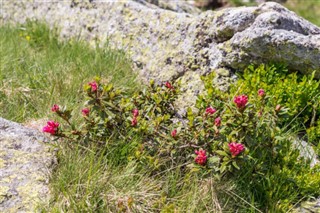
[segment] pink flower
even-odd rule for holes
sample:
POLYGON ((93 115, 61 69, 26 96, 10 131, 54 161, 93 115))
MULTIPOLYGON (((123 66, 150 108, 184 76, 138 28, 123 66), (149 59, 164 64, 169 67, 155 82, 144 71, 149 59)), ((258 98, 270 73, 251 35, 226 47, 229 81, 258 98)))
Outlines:
POLYGON ((234 98, 234 102, 237 106, 239 109, 243 110, 245 107, 248 101, 248 97, 245 95, 241 95, 239 96, 238 96, 234 98))
POLYGON ((168 89, 174 89, 174 88, 171 84, 170 82, 166 82, 165 85, 168 89))
POLYGON ((131 123, 131 126, 136 126, 138 122, 136 117, 134 117, 131 123))
POLYGON ((177 130, 176 129, 172 131, 171 134, 172 137, 175 138, 177 134, 177 130))
POLYGON ((51 109, 52 112, 55 112, 59 111, 60 107, 59 109, 59 106, 56 104, 55 103, 51 109))
POLYGON ((139 110, 137 109, 133 109, 132 112, 133 116, 135 117, 139 116, 139 110))
POLYGON ((215 119, 215 126, 219 127, 221 124, 221 119, 222 118, 218 117, 215 119))
POLYGON ((259 89, 258 92, 258 96, 263 97, 265 96, 265 91, 263 89, 259 89))
POLYGON ((81 110, 83 116, 88 116, 90 112, 90 109, 89 108, 85 108, 81 110))
POLYGON ((58 130, 59 124, 58 122, 50 121, 48 121, 46 126, 43 127, 42 131, 54 135, 56 134, 58 130))
POLYGON ((98 87, 96 82, 94 81, 92 82, 90 82, 89 85, 91 88, 92 93, 93 92, 97 91, 97 87, 98 87))
POLYGON ((282 105, 278 104, 275 109, 276 112, 279 112, 281 108, 281 106, 282 105))
POLYGON ((197 151, 196 149, 195 154, 198 156, 195 158, 195 162, 200 165, 205 165, 207 160, 206 152, 205 150, 201 150, 197 151))
POLYGON ((211 107, 206 108, 206 112, 205 110, 206 114, 210 114, 211 115, 215 113, 216 112, 216 108, 215 110, 214 108, 210 106, 211 107))
POLYGON ((244 151, 245 148, 244 148, 243 144, 234 142, 228 144, 230 151, 232 155, 232 157, 234 157, 238 155, 243 151, 244 151))

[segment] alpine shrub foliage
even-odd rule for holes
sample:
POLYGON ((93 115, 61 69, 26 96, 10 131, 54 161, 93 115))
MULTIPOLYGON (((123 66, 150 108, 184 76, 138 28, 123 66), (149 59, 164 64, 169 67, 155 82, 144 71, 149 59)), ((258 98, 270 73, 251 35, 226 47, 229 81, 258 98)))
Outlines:
POLYGON ((240 203, 244 201, 252 208, 270 212, 285 212, 301 200, 320 195, 319 187, 320 183, 320 169, 319 165, 310 168, 310 160, 300 155, 299 151, 292 143, 295 137, 293 133, 300 136, 306 132, 311 146, 317 147, 320 138, 319 129, 319 114, 320 90, 319 81, 307 76, 301 77, 295 73, 290 73, 283 67, 262 65, 258 67, 249 66, 244 72, 235 85, 232 85, 229 92, 223 92, 212 86, 213 74, 203 77, 206 92, 199 96, 194 109, 188 108, 185 115, 179 114, 175 103, 179 90, 179 82, 173 83, 167 82, 162 85, 157 85, 153 82, 146 88, 130 97, 124 92, 98 78, 84 86, 87 97, 82 112, 83 122, 72 121, 72 114, 70 110, 58 105, 52 107, 53 112, 66 122, 63 126, 54 121, 49 121, 43 130, 59 138, 67 138, 67 143, 71 146, 80 145, 85 148, 95 147, 112 148, 125 145, 117 143, 117 137, 127 141, 123 153, 123 159, 120 163, 125 164, 133 160, 141 163, 141 167, 153 171, 163 171, 169 168, 178 167, 186 174, 197 173, 203 178, 215 177, 217 181, 232 180, 235 184, 236 193, 243 198, 240 203), (131 138, 140 138, 139 142, 131 138))

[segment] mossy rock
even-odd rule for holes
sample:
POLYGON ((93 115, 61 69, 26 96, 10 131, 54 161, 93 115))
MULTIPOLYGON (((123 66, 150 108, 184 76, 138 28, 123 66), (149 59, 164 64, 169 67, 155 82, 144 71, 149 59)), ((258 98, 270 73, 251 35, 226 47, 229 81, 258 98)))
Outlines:
POLYGON ((36 212, 36 209, 39 204, 48 202, 48 200, 50 193, 48 186, 49 173, 52 167, 55 158, 53 150, 45 143, 46 139, 41 133, 35 130, 24 127, 16 123, 0 118, 0 212, 12 213, 19 212, 36 212))

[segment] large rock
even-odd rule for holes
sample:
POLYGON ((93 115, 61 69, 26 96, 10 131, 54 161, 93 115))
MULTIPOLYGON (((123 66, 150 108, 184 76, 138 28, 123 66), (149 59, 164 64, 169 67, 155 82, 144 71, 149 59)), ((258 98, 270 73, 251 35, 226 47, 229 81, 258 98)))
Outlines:
POLYGON ((93 0, 51 1, 32 1, 3 1, 2 8, 1 21, 7 22, 22 23, 29 19, 44 20, 52 26, 58 26, 61 30, 61 37, 80 37, 92 42, 99 41, 101 45, 108 41, 113 47, 125 49, 133 60, 135 69, 144 80, 156 79, 160 82, 170 80, 181 79, 185 91, 182 104, 192 103, 196 94, 204 88, 199 76, 212 72, 217 72, 215 83, 221 88, 225 88, 234 76, 233 72, 242 69, 251 63, 272 62, 283 62, 288 64, 289 68, 308 74, 317 69, 316 76, 320 77, 320 29, 279 4, 271 2, 265 3, 257 7, 250 7, 230 8, 218 11, 208 11, 197 15, 197 10, 192 14, 186 12, 192 10, 182 3, 169 5, 165 7, 163 2, 171 2, 164 0, 109 1, 105 2, 93 0), (161 9, 157 5, 161 6, 170 10, 161 9))
POLYGON ((44 143, 45 139, 42 134, 35 130, 29 129, 13 122, 0 118, 0 212, 12 213, 21 212, 35 212, 38 205, 42 202, 48 203, 49 194, 48 181, 50 169, 55 158, 52 151, 49 146, 44 143))

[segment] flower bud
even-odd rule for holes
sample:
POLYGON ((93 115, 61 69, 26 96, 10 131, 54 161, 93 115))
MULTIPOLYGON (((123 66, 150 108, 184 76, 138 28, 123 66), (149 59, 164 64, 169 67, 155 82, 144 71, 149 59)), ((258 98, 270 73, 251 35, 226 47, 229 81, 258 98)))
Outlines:
POLYGON ((131 126, 136 126, 138 122, 136 117, 134 117, 131 123, 131 126))
POLYGON ((90 111, 91 110, 87 108, 83 108, 85 109, 81 109, 83 110, 81 111, 83 116, 87 117, 89 115, 90 111))
POLYGON ((206 114, 210 114, 210 115, 214 114, 217 110, 210 106, 211 107, 206 108, 206 112, 205 110, 206 114))
POLYGON ((171 85, 171 83, 170 82, 166 82, 165 85, 167 88, 171 90, 175 88, 171 85))
POLYGON ((265 91, 263 89, 259 89, 258 92, 258 96, 263 97, 265 96, 265 91))
POLYGON ((215 119, 215 126, 219 127, 221 124, 221 119, 222 118, 218 117, 215 119))
POLYGON ((139 116, 139 110, 137 109, 133 109, 132 112, 133 116, 135 117, 139 116))
POLYGON ((90 82, 88 83, 91 88, 91 92, 93 92, 97 91, 98 86, 96 82, 94 81, 92 82, 90 82))
POLYGON ((52 112, 58 112, 60 109, 60 107, 56 104, 55 103, 51 109, 52 112))
POLYGON ((177 130, 176 129, 172 131, 171 134, 172 137, 175 138, 177 134, 177 130))

